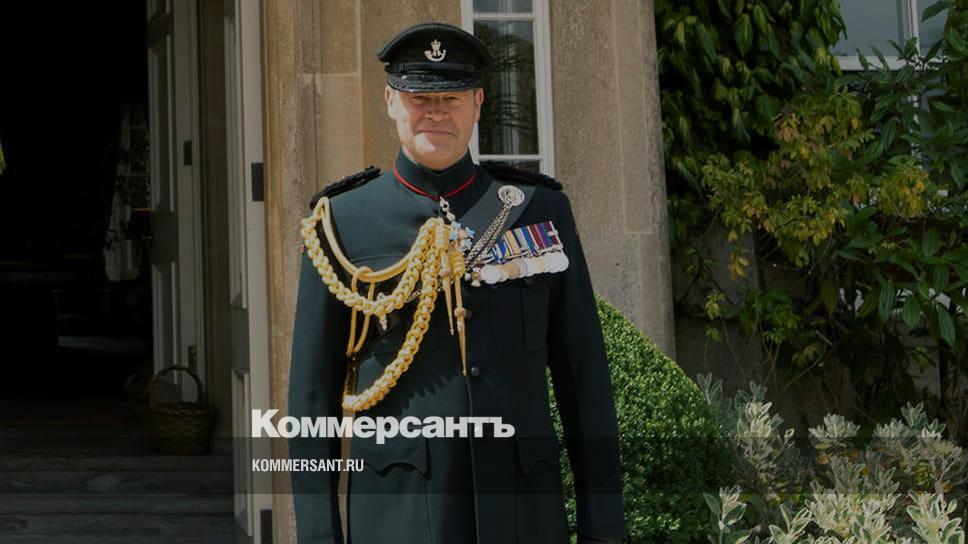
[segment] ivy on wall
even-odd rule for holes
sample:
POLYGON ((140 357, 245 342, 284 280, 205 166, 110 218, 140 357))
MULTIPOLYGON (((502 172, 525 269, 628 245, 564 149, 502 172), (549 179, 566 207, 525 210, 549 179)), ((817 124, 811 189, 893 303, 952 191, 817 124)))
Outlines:
POLYGON ((659 47, 658 56, 663 124, 663 137, 674 251, 689 246, 689 234, 706 223, 703 213, 708 193, 700 182, 702 158, 709 153, 747 153, 761 157, 773 147, 771 137, 773 120, 783 103, 810 81, 812 72, 836 70, 838 65, 828 51, 844 29, 836 0, 687 0, 657 0, 655 4, 659 47))
POLYGON ((932 407, 955 436, 968 433, 968 405, 960 391, 968 369, 966 353, 968 264, 968 113, 964 107, 968 41, 968 1, 943 0, 925 11, 924 18, 947 17, 943 39, 923 54, 915 41, 894 45, 903 67, 892 71, 880 51, 875 61, 862 60, 863 71, 843 76, 827 51, 843 27, 834 2, 712 2, 706 12, 692 3, 662 3, 660 49, 670 207, 675 255, 704 297, 703 312, 710 321, 709 337, 720 338, 726 322, 738 323, 742 331, 759 339, 770 369, 779 371, 789 381, 821 374, 832 365, 849 370, 857 415, 870 424, 926 393, 915 386, 915 376, 929 368, 937 375, 932 407), (720 234, 726 257, 718 261, 696 240, 720 234), (755 67, 750 78, 725 80, 727 66, 755 67), (716 282, 721 269, 728 271, 729 287, 716 282), (748 43, 744 16, 749 16, 754 39, 748 43))

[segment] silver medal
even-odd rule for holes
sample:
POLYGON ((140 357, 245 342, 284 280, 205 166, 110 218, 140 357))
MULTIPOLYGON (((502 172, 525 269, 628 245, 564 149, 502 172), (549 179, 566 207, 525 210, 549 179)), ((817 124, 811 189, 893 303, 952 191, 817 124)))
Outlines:
POLYGON ((494 284, 500 281, 501 276, 501 272, 499 268, 491 265, 486 265, 481 268, 480 273, 480 279, 487 284, 494 284))

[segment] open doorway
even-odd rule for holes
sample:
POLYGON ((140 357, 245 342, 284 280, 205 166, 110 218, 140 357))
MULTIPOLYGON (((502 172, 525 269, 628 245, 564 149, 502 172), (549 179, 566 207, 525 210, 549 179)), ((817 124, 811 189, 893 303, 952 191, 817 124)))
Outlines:
POLYGON ((150 370, 151 322, 150 278, 141 271, 143 253, 138 239, 128 239, 124 226, 131 217, 117 217, 117 201, 131 209, 146 206, 147 100, 144 7, 140 2, 70 3, 56 7, 30 2, 10 2, 0 5, 0 50, 3 60, 3 84, 0 88, 0 142, 7 167, 0 180, 5 198, 0 199, 0 286, 4 303, 0 312, 0 341, 4 347, 4 379, 0 381, 4 401, 17 403, 17 413, 46 409, 82 414, 122 399, 125 386, 150 370))
MULTIPOLYGON (((81 537, 77 542, 232 542, 234 533, 232 456, 227 451, 199 456, 161 456, 150 449, 143 424, 148 382, 157 371, 174 363, 192 367, 205 385, 215 385, 205 362, 204 329, 227 330, 229 324, 203 323, 201 243, 219 227, 204 229, 199 219, 201 147, 198 140, 197 44, 171 38, 178 32, 197 41, 197 13, 194 1, 116 1, 47 4, 32 2, 0 2, 0 141, 6 165, 0 179, 0 361, 0 542, 33 542, 55 537, 81 537)), ((174 399, 195 396, 195 388, 184 375, 156 389, 174 399)), ((221 388, 228 390, 230 374, 220 373, 221 388)))

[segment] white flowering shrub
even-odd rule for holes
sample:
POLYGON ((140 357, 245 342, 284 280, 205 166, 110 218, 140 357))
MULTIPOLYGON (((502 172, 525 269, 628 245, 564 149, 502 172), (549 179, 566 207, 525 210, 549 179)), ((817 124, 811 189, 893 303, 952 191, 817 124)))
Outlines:
POLYGON ((907 405, 900 418, 875 427, 870 437, 861 438, 859 426, 840 415, 827 415, 820 426, 809 429, 809 443, 797 444, 793 429, 782 430, 782 418, 770 412, 771 404, 765 401, 766 388, 753 384, 730 399, 723 397, 721 382, 706 374, 696 379, 729 445, 734 469, 734 486, 704 496, 713 517, 708 541, 718 544, 756 543, 761 544, 965 544, 965 487, 968 482, 968 461, 965 450, 943 436, 944 424, 928 420, 922 405, 907 405))

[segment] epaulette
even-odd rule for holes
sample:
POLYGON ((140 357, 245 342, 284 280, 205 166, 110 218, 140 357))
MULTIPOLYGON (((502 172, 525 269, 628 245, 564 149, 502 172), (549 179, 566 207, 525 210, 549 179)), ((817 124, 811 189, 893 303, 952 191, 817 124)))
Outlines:
POLYGON ((359 186, 379 176, 382 170, 374 166, 369 166, 365 170, 345 177, 327 186, 315 194, 310 201, 310 210, 313 210, 320 198, 324 196, 331 197, 359 186))
POLYGON ((491 161, 484 161, 479 164, 495 178, 514 183, 522 183, 532 185, 540 185, 558 191, 562 190, 562 184, 550 176, 507 165, 506 163, 491 161))

